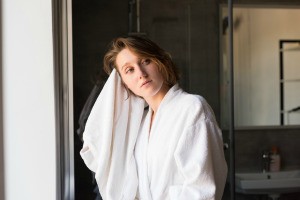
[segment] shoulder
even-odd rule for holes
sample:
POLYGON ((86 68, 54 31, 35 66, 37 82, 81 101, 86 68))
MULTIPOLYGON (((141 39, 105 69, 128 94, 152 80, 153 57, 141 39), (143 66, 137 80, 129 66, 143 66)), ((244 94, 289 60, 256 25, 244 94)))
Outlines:
POLYGON ((174 100, 174 103, 181 113, 186 113, 191 120, 194 121, 196 120, 199 121, 207 120, 215 122, 215 117, 212 109, 208 103, 205 98, 200 95, 194 94, 190 94, 182 90, 175 96, 174 100))

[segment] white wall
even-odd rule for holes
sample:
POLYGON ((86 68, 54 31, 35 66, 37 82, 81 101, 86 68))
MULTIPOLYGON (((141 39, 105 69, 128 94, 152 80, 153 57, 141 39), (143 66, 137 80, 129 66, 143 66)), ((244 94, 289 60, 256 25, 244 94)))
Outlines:
POLYGON ((3 61, 3 103, 4 133, 4 156, 5 178, 5 200, 52 200, 56 199, 56 176, 55 123, 53 67, 52 26, 51 0, 2 0, 3 61))
MULTIPOLYGON (((257 8, 234 8, 234 15, 235 22, 234 33, 234 48, 235 92, 235 125, 240 126, 265 125, 280 125, 279 84, 279 39, 300 39, 300 28, 299 24, 300 18, 300 13, 299 9, 257 8)), ((287 54, 290 57, 285 57, 285 73, 291 77, 300 79, 300 70, 299 66, 300 60, 300 51, 287 54)), ((286 109, 291 109, 300 105, 300 96, 299 89, 295 89, 292 94, 286 94, 286 109)), ((300 113, 291 115, 290 123, 299 124, 300 113)), ((290 93, 292 88, 299 88, 300 82, 293 84, 289 83, 286 91, 290 93)))

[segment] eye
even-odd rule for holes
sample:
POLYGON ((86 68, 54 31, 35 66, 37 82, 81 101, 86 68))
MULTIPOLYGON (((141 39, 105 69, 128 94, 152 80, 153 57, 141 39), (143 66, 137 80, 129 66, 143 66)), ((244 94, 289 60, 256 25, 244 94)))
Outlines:
POLYGON ((135 70, 134 69, 133 67, 127 67, 125 71, 126 75, 127 73, 131 73, 135 70))
POLYGON ((149 59, 143 59, 141 62, 142 65, 147 65, 152 61, 149 59))

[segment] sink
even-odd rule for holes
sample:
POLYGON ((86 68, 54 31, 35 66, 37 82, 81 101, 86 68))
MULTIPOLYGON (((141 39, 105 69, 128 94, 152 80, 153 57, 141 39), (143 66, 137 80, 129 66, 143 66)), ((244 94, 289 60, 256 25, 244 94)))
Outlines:
POLYGON ((291 171, 270 172, 252 173, 236 173, 236 192, 247 194, 266 194, 270 195, 275 194, 279 194, 295 192, 300 192, 300 170, 293 170, 291 171))

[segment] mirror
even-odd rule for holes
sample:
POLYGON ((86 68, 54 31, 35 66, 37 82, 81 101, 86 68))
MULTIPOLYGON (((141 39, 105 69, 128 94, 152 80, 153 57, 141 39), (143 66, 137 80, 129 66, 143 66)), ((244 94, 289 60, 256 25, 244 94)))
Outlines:
MULTIPOLYGON (((299 9, 294 8, 281 8, 251 7, 245 6, 241 7, 235 6, 233 9, 233 36, 234 70, 234 103, 235 127, 258 126, 300 125, 300 65, 300 29, 298 22, 300 19, 300 13, 299 9)), ((223 24, 221 36, 221 94, 221 123, 222 127, 228 127, 228 91, 228 66, 226 65, 228 58, 228 47, 226 23, 221 23, 223 24)), ((225 21, 227 14, 227 8, 222 8, 221 20, 225 21)))

